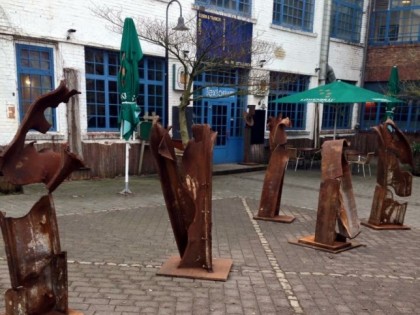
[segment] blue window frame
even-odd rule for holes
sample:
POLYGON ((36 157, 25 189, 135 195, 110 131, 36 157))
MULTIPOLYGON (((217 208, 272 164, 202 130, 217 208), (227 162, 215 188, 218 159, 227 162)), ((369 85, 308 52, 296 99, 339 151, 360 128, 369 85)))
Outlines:
MULTIPOLYGON (((214 86, 232 87, 237 89, 239 85, 239 78, 245 74, 241 70, 229 70, 225 71, 204 73, 197 76, 194 81, 195 98, 201 96, 204 88, 209 85, 214 86)), ((242 95, 238 95, 234 104, 231 108, 230 116, 231 118, 229 135, 233 137, 238 137, 242 136, 243 128, 243 121, 242 114, 246 107, 246 96, 242 95)), ((207 103, 206 98, 196 100, 194 103, 193 109, 194 117, 194 123, 202 124, 205 123, 209 123, 207 103)))
MULTIPOLYGON (((20 120, 22 120, 30 105, 35 99, 44 94, 53 90, 54 75, 53 52, 52 48, 30 45, 16 44, 17 62, 18 89, 19 101, 19 108, 20 120)), ((52 129, 56 129, 55 116, 55 109, 48 108, 44 113, 47 120, 52 125, 52 129)))
POLYGON ((299 0, 295 1, 283 0, 274 0, 273 11, 273 23, 279 25, 290 28, 310 32, 312 32, 313 28, 314 4, 314 0, 299 0))
MULTIPOLYGON (((120 104, 120 98, 117 86, 119 63, 119 51, 110 51, 93 48, 85 48, 86 83, 88 131, 115 131, 119 130, 118 119, 120 104)), ((139 93, 137 102, 141 110, 141 116, 154 112, 159 115, 163 123, 166 124, 166 117, 164 109, 164 88, 165 84, 164 75, 164 58, 152 58, 144 56, 139 65, 139 93)))
POLYGON ((251 0, 195 0, 195 4, 199 6, 204 6, 204 7, 217 10, 249 17, 251 16, 251 12, 252 2, 251 0))
POLYGON ((309 85, 310 76, 298 75, 276 72, 270 72, 270 89, 268 97, 268 106, 267 108, 268 116, 276 117, 280 114, 284 117, 289 117, 292 123, 291 129, 296 130, 305 130, 306 114, 306 103, 290 103, 284 104, 272 102, 276 99, 307 90, 309 85))
POLYGON ((336 128, 339 129, 350 129, 351 127, 352 110, 354 105, 353 103, 343 104, 329 104, 323 103, 322 129, 326 130, 329 129, 334 129, 336 113, 337 111, 337 115, 336 128))
POLYGON ((360 39, 361 27, 363 11, 363 0, 333 0, 332 16, 331 37, 332 37, 352 42, 359 43, 360 39))
POLYGON ((370 23, 369 42, 370 45, 386 45, 393 44, 416 43, 420 42, 420 21, 418 17, 420 14, 420 0, 377 0, 374 5, 373 11, 371 17, 370 23))
MULTIPOLYGON (((420 129, 420 98, 415 96, 398 97, 407 102, 395 104, 394 115, 394 121, 400 129, 406 132, 418 132, 420 129)), ((367 103, 362 105, 360 119, 360 126, 362 130, 368 130, 372 127, 378 125, 384 121, 386 117, 386 111, 387 103, 367 103)), ((373 83, 365 83, 365 88, 381 93, 387 90, 387 82, 377 82, 373 83)), ((419 86, 420 81, 414 81, 405 83, 408 85, 419 86)), ((404 95, 409 93, 402 91, 399 94, 404 95)))

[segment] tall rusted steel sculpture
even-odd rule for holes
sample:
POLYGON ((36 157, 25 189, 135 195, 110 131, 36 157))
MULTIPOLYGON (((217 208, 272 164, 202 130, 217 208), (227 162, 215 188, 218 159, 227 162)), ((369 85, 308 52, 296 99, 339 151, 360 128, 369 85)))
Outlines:
POLYGON ((412 151, 409 142, 403 133, 390 118, 385 121, 385 122, 373 128, 378 137, 378 160, 377 179, 370 216, 368 222, 362 222, 362 224, 371 228, 379 230, 388 229, 411 229, 403 224, 407 206, 407 202, 400 203, 394 199, 394 195, 391 189, 392 188, 397 196, 403 197, 407 197, 411 195, 412 185, 412 173, 400 169, 400 163, 414 166, 412 151))
POLYGON ((298 239, 298 243, 291 241, 289 243, 310 247, 335 253, 360 246, 360 244, 348 242, 347 239, 354 239, 360 232, 360 222, 357 215, 357 211, 353 191, 351 177, 351 171, 343 153, 343 147, 349 144, 344 140, 331 140, 324 143, 321 150, 322 158, 321 165, 322 175, 319 196, 315 234, 298 239), (338 230, 336 232, 336 225, 338 230))
POLYGON ((295 216, 281 215, 279 214, 280 210, 281 198, 285 172, 288 160, 288 154, 286 149, 287 137, 285 130, 286 127, 290 127, 290 122, 289 118, 276 117, 278 118, 270 117, 269 120, 268 125, 270 133, 269 140, 271 154, 268 167, 265 174, 259 209, 257 215, 254 216, 254 219, 261 220, 265 220, 286 223, 294 222, 295 216))
POLYGON ((174 234, 180 257, 172 257, 163 265, 158 274, 163 275, 218 280, 226 280, 233 261, 229 259, 212 259, 212 168, 213 148, 217 133, 212 131, 208 125, 193 125, 192 130, 193 138, 188 144, 183 154, 181 163, 177 162, 174 145, 168 131, 158 124, 154 124, 151 132, 150 145, 156 164, 167 209, 174 234))
POLYGON ((23 185, 43 182, 48 190, 48 195, 43 196, 32 208, 27 215, 19 218, 6 217, 6 213, 0 212, 0 224, 4 242, 12 288, 8 289, 5 294, 6 315, 71 314, 82 314, 82 313, 68 309, 68 292, 66 252, 61 251, 57 221, 53 202, 52 193, 74 170, 83 166, 83 162, 75 155, 65 149, 60 154, 49 149, 36 150, 33 142, 25 145, 25 138, 28 131, 33 129, 45 134, 51 126, 44 116, 44 111, 48 108, 55 108, 62 102, 68 103, 69 98, 78 93, 75 89, 70 91, 62 81, 57 89, 38 98, 29 108, 16 135, 0 156, 0 169, 8 182, 15 184, 23 185))

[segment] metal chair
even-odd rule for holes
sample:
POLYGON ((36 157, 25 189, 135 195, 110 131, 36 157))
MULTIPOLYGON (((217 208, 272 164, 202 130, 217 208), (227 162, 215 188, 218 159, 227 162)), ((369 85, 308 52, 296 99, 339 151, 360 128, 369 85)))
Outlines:
POLYGON ((320 149, 316 151, 312 154, 311 160, 310 169, 312 169, 313 163, 316 160, 321 160, 321 149, 320 149))
POLYGON ((294 161, 295 163, 295 170, 296 172, 299 162, 300 161, 304 161, 304 157, 299 154, 297 148, 289 147, 286 148, 288 155, 288 157, 289 159, 287 163, 286 168, 287 170, 288 164, 290 161, 294 161))
POLYGON ((370 163, 375 154, 374 152, 370 152, 365 156, 359 156, 357 160, 352 160, 348 161, 349 165, 352 167, 354 164, 358 166, 358 172, 359 170, 359 166, 362 166, 363 170, 363 175, 365 178, 365 166, 368 166, 369 170, 369 176, 371 176, 371 170, 370 163))

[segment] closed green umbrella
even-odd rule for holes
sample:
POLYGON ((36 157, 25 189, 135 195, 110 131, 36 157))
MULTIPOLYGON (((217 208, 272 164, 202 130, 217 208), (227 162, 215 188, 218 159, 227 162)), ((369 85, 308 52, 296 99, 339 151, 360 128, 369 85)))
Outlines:
MULTIPOLYGON (((394 97, 398 95, 400 91, 398 70, 397 66, 393 66, 391 70, 391 71, 388 83, 388 95, 394 97)), ((396 105, 395 103, 387 103, 386 108, 386 119, 388 118, 393 119, 394 114, 394 110, 396 105)))
MULTIPOLYGON (((143 56, 140 44, 134 22, 131 18, 126 18, 124 24, 120 52, 120 67, 118 75, 118 88, 121 100, 121 105, 119 118, 119 122, 121 125, 121 135, 127 141, 131 138, 135 129, 139 122, 140 109, 137 105, 136 100, 139 90, 139 86, 138 63, 143 56)), ((128 187, 129 157, 129 150, 130 146, 126 141, 125 181, 125 189, 119 193, 124 194, 132 193, 131 192, 128 187)))
POLYGON ((121 124, 121 133, 125 140, 129 140, 139 121, 138 114, 139 116, 140 111, 136 103, 136 99, 139 91, 139 86, 138 63, 143 56, 137 32, 132 18, 125 18, 120 51, 120 60, 121 64, 118 76, 118 88, 120 95, 122 104, 120 110, 119 121, 121 124))
MULTIPOLYGON (((333 103, 337 104, 342 103, 357 103, 374 102, 397 103, 402 101, 392 97, 378 93, 340 81, 335 81, 335 82, 317 87, 309 90, 294 94, 274 100, 274 103, 333 103)), ((336 133, 336 127, 338 108, 336 108, 334 127, 334 140, 336 133)))

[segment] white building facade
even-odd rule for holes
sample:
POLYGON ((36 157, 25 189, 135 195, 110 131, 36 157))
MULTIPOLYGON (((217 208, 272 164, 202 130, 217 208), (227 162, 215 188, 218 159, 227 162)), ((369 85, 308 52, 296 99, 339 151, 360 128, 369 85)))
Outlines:
MULTIPOLYGON (((119 96, 116 85, 121 34, 113 30, 111 23, 98 16, 98 10, 106 7, 120 12, 122 17, 133 17, 139 30, 142 26, 140 22, 148 17, 165 21, 167 10, 170 25, 174 25, 179 15, 178 5, 172 1, 163 0, 89 1, 46 1, 2 0, 0 8, 0 146, 6 145, 12 140, 29 105, 36 97, 57 87, 70 71, 77 79, 75 88, 82 93, 78 96, 77 121, 77 130, 69 126, 69 116, 65 106, 61 105, 56 109, 46 113, 53 126, 47 134, 30 133, 29 139, 41 142, 67 142, 70 133, 79 132, 82 143, 121 143, 118 127, 119 96)), ((274 0, 269 1, 255 0, 199 0, 193 1, 179 0, 184 17, 191 23, 195 23, 199 12, 235 19, 249 23, 254 36, 277 45, 271 60, 258 69, 268 72, 270 79, 269 87, 266 93, 198 103, 193 105, 194 123, 219 124, 213 127, 221 135, 225 134, 227 141, 216 144, 220 154, 214 163, 240 162, 242 158, 244 120, 242 116, 248 105, 256 104, 256 110, 264 110, 265 117, 281 114, 291 118, 293 125, 288 131, 289 139, 302 138, 313 140, 317 124, 322 133, 327 134, 332 131, 334 114, 333 107, 319 105, 319 116, 315 104, 276 104, 272 101, 279 97, 305 90, 325 83, 328 65, 332 68, 337 79, 359 85, 363 82, 368 0, 308 0, 296 1, 274 0), (284 76, 292 79, 285 83, 284 76)), ((169 73, 165 76, 165 52, 163 48, 141 41, 144 57, 140 66, 140 93, 138 102, 143 114, 158 113, 164 126, 172 124, 172 106, 177 105, 181 92, 173 83, 175 59, 169 56, 169 73), (164 100, 166 83, 169 91, 168 100, 164 100)), ((338 133, 351 135, 358 120, 358 107, 350 103, 339 114, 338 133)), ((207 84, 204 78, 196 84, 207 84)))

